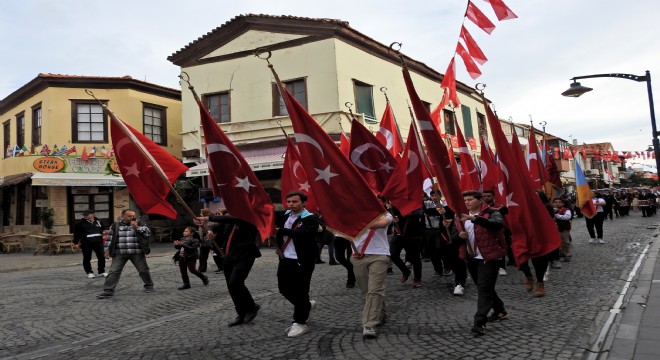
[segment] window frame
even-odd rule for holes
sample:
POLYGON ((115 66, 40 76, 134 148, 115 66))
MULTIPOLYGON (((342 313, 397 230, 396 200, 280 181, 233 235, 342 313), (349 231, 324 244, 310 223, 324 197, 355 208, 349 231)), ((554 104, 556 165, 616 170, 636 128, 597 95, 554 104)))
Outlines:
POLYGON ((443 109, 442 114, 443 114, 443 118, 445 134, 448 135, 456 135, 455 120, 456 122, 455 114, 452 110, 443 109))
POLYGON ((471 112, 469 107, 462 104, 461 105, 461 112, 463 119, 464 126, 463 127, 463 131, 465 139, 470 138, 474 138, 474 133, 473 126, 471 118, 471 112))
POLYGON ((21 111, 15 115, 16 119, 16 143, 20 149, 21 147, 25 145, 25 111, 21 111))
POLYGON ((6 120, 3 124, 3 136, 4 158, 8 158, 9 157, 7 154, 9 149, 11 145, 11 122, 10 120, 6 120))
POLYGON ((155 143, 162 146, 168 146, 167 125, 167 107, 151 103, 142 102, 143 105, 142 118, 143 131, 142 132, 144 135, 155 143), (153 139, 153 134, 147 134, 146 129, 146 116, 145 112, 147 108, 160 111, 161 115, 161 127, 160 125, 161 133, 161 140, 162 141, 158 142, 153 139))
POLYGON ((42 145, 42 141, 43 118, 42 103, 40 102, 31 107, 32 111, 31 130, 31 146, 37 146, 42 145), (37 111, 39 115, 37 117, 37 111))
MULTIPOLYGON (((284 102, 279 90, 277 83, 272 83, 273 96, 272 111, 273 117, 284 116, 288 116, 288 113, 285 106, 284 107, 284 102), (281 109, 284 109, 285 113, 282 113, 281 109)), ((288 85, 294 85, 295 83, 302 82, 303 87, 304 91, 304 103, 301 104, 305 110, 309 110, 308 98, 307 81, 307 77, 301 77, 297 78, 288 80, 282 82, 289 91, 288 85)), ((300 99, 297 98, 295 92, 292 94, 300 103, 300 99)))
POLYGON ((488 139, 488 135, 486 123, 486 119, 485 115, 477 111, 477 117, 478 129, 480 136, 482 136, 488 139))
MULTIPOLYGON (((109 134, 108 125, 109 118, 101 106, 103 121, 103 139, 99 140, 83 140, 79 139, 78 124, 78 105, 95 105, 100 106, 96 100, 90 100, 72 99, 71 102, 72 140, 72 143, 94 144, 99 143, 108 143, 109 134)), ((98 100, 105 105, 109 102, 106 100, 98 100)))
POLYGON ((353 80, 354 99, 355 105, 355 109, 356 113, 362 114, 366 122, 373 123, 377 123, 376 116, 374 101, 373 90, 373 85, 354 79, 353 80), (358 88, 362 88, 370 90, 369 93, 369 104, 362 104, 358 99, 358 88), (361 105, 370 106, 370 109, 362 109, 361 105), (371 110, 371 114, 367 114, 364 110, 371 110))
POLYGON ((229 90, 225 91, 217 92, 205 94, 202 95, 202 100, 204 105, 212 116, 211 109, 209 103, 209 99, 218 95, 219 99, 219 104, 218 119, 214 118, 215 122, 219 124, 232 122, 231 111, 231 92, 229 90), (225 121, 222 120, 222 96, 227 95, 227 120, 225 121))

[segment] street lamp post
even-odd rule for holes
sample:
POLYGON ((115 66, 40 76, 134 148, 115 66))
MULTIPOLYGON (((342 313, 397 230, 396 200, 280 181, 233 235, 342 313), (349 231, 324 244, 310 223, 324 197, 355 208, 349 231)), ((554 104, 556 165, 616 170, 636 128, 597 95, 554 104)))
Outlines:
POLYGON ((652 141, 656 164, 656 170, 658 175, 658 179, 660 182, 660 140, 658 139, 658 135, 656 124, 652 91, 651 82, 651 76, 649 71, 647 70, 643 76, 617 73, 604 74, 600 74, 572 77, 573 82, 568 89, 562 93, 563 96, 572 97, 578 97, 585 93, 594 90, 591 88, 585 87, 575 80, 591 78, 610 77, 627 79, 639 82, 646 82, 650 109, 652 132, 652 141))

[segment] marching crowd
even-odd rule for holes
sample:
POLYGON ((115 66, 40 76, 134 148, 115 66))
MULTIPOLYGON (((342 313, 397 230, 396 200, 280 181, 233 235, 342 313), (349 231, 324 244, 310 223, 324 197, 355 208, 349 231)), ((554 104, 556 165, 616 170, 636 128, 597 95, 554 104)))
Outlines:
MULTIPOLYGON (((435 190, 424 196, 421 208, 403 216, 387 199, 380 197, 383 207, 383 214, 371 222, 366 230, 354 242, 334 235, 325 228, 322 217, 306 209, 307 196, 299 191, 286 194, 287 211, 276 211, 276 251, 280 259, 277 274, 279 292, 293 305, 292 325, 286 329, 288 337, 298 337, 309 331, 308 324, 317 302, 310 298, 310 284, 315 265, 321 263, 320 252, 325 245, 329 246, 330 264, 341 264, 347 272, 346 288, 359 287, 364 297, 362 320, 364 338, 376 338, 376 327, 386 322, 385 297, 385 278, 397 267, 401 273, 400 282, 405 284, 412 276, 412 288, 422 287, 422 262, 430 262, 436 275, 454 277, 453 296, 464 295, 468 273, 475 285, 478 301, 471 330, 476 336, 485 334, 487 322, 506 320, 509 315, 496 291, 497 277, 507 275, 505 265, 516 265, 511 246, 511 235, 506 222, 507 208, 494 202, 494 192, 465 191, 462 196, 469 213, 454 214, 435 190), (400 257, 405 249, 405 258, 400 257)), ((232 327, 248 323, 255 319, 260 309, 245 284, 256 259, 262 256, 258 245, 259 231, 255 225, 233 216, 224 209, 202 209, 200 216, 194 219, 195 226, 186 227, 181 238, 174 241, 175 255, 183 283, 179 290, 189 289, 191 285, 188 273, 195 275, 205 285, 210 284, 206 273, 208 256, 211 255, 218 269, 215 273, 223 273, 237 316, 227 326, 232 327)), ((135 266, 147 292, 152 292, 154 286, 146 259, 149 252, 150 228, 138 221, 135 210, 127 209, 122 212, 121 219, 105 230, 91 209, 85 211, 74 232, 74 241, 83 254, 83 268, 89 278, 94 278, 90 260, 94 252, 98 259, 98 274, 106 278, 102 291, 96 298, 105 299, 113 297, 124 266, 129 261, 135 266), (112 258, 111 266, 106 273, 105 260, 108 256, 112 258)), ((574 195, 570 194, 565 198, 548 199, 542 191, 536 192, 557 225, 561 239, 561 246, 553 251, 517 265, 525 276, 524 288, 538 298, 545 295, 545 282, 550 268, 561 268, 560 260, 571 261, 571 224, 573 217, 582 215, 574 204, 574 195)), ((595 193, 592 201, 596 208, 596 216, 585 219, 592 243, 604 244, 603 221, 629 215, 630 207, 641 210, 644 217, 654 215, 656 194, 648 190, 635 193, 595 193)))

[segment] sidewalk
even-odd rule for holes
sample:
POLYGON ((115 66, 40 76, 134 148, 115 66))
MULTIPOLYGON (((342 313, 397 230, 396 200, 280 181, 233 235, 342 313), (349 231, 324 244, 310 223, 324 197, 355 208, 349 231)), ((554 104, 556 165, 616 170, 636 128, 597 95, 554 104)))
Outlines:
POLYGON ((615 360, 633 359, 640 360, 660 359, 660 259, 658 255, 660 251, 660 241, 656 241, 658 233, 656 230, 653 241, 638 273, 632 283, 633 291, 626 296, 622 312, 618 317, 608 341, 603 348, 600 359, 615 360))

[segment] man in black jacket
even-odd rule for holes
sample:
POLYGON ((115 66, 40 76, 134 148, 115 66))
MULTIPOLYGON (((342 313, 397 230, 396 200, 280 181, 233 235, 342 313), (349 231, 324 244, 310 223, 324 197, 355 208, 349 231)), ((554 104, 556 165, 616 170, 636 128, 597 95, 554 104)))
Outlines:
POLYGON ((315 301, 309 299, 310 281, 314 270, 317 251, 316 234, 320 229, 319 217, 304 209, 308 197, 302 192, 291 192, 286 197, 288 209, 286 212, 278 212, 276 217, 277 235, 276 240, 280 257, 277 275, 279 292, 294 305, 293 324, 287 331, 288 337, 297 337, 306 333, 309 329, 307 324, 311 311, 315 305, 315 301))
POLYGON ((260 308, 254 301, 245 283, 256 258, 262 256, 256 244, 259 234, 257 227, 250 223, 230 215, 218 216, 198 217, 197 221, 202 223, 208 221, 218 223, 210 227, 215 236, 213 240, 224 253, 224 274, 229 292, 236 309, 237 317, 227 325, 231 327, 251 322, 256 316, 260 308))
POLYGON ((82 249, 83 257, 83 267, 89 279, 95 278, 91 263, 92 252, 95 252, 98 262, 98 275, 105 277, 108 275, 105 271, 105 260, 103 242, 102 225, 95 216, 94 210, 89 209, 82 212, 83 217, 75 226, 74 233, 74 237, 73 241, 77 249, 82 249))

